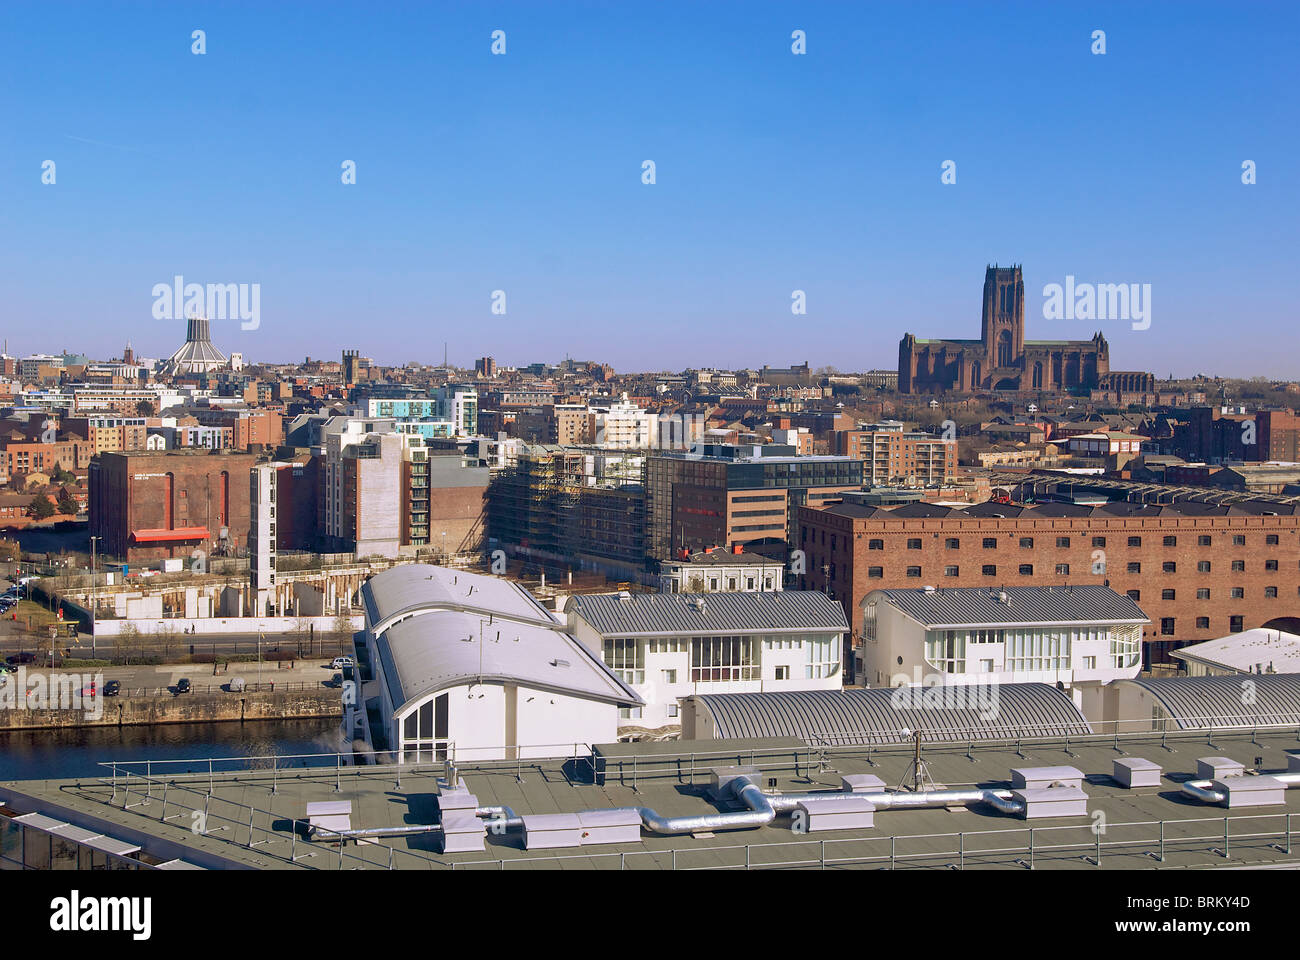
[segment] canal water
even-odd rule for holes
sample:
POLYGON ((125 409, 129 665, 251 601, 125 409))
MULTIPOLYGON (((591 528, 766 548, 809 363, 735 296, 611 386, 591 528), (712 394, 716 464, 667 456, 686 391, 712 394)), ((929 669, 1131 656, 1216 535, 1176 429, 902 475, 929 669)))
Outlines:
MULTIPOLYGON (((105 761, 147 761, 236 757, 335 754, 342 748, 339 719, 326 719, 109 727, 84 727, 59 730, 0 731, 0 780, 59 779, 108 775, 98 764, 105 761)), ((299 758, 290 762, 292 766, 311 765, 325 762, 299 758)), ((206 763, 195 766, 195 772, 208 769, 206 763)), ((180 767, 168 763, 165 768, 180 772, 180 767)))

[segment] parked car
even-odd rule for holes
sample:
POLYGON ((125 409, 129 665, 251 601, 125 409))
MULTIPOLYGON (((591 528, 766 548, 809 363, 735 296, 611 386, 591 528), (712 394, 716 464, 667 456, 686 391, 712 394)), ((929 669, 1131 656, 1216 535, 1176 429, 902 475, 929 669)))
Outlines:
POLYGON ((329 682, 329 685, 336 688, 341 688, 343 684, 343 677, 342 673, 335 673, 329 682))
POLYGON ((232 678, 227 685, 230 692, 243 692, 246 686, 244 678, 232 678))
POLYGON ((331 669, 340 670, 338 669, 349 668, 355 666, 355 662, 352 657, 342 656, 334 658, 330 665, 331 669))
POLYGON ((103 696, 115 696, 119 695, 121 688, 121 683, 117 680, 110 680, 105 683, 103 690, 103 696))
POLYGON ((15 665, 25 665, 33 663, 36 658, 34 654, 26 652, 23 652, 6 657, 6 662, 15 665))
POLYGON ((176 685, 176 694, 178 695, 191 692, 191 681, 187 678, 181 678, 176 685))
POLYGON ((0 675, 18 672, 16 667, 7 663, 0 663, 0 675))

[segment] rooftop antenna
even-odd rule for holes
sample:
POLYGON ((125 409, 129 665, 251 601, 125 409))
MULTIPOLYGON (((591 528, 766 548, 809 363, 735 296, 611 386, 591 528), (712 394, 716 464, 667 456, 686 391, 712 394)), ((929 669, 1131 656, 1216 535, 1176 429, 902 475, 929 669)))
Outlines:
MULTIPOLYGON (((922 756, 921 740, 922 734, 921 730, 909 731, 905 729, 903 733, 910 733, 913 739, 914 750, 911 766, 911 791, 919 793, 935 789, 936 785, 922 756)), ((901 781, 898 790, 904 787, 901 781)), ((906 773, 903 780, 907 779, 906 773)))

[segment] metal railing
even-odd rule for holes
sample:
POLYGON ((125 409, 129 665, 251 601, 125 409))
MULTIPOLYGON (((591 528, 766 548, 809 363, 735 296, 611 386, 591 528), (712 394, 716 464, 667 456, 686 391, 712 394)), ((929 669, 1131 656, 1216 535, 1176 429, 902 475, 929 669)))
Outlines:
POLYGON ((848 867, 964 869, 1010 863, 1032 870, 1045 862, 1083 862, 1099 867, 1110 857, 1127 856, 1166 864, 1170 855, 1205 853, 1225 860, 1243 849, 1268 850, 1290 858, 1300 824, 1293 822, 1291 813, 1231 817, 1138 821, 1110 824, 1101 832, 1092 824, 1027 827, 929 834, 859 836, 850 838, 796 840, 725 846, 698 845, 652 850, 532 856, 451 862, 451 869, 506 869, 512 865, 562 864, 571 860, 591 861, 598 868, 602 863, 613 869, 717 870, 722 869, 820 869, 848 867), (1255 821, 1273 821, 1278 828, 1246 832, 1232 827, 1255 821), (1181 829, 1197 824, 1214 824, 1213 832, 1185 835, 1181 829), (1051 842, 1060 835, 1086 831, 1090 836, 1073 841, 1051 842), (706 858, 732 861, 691 866, 691 859, 706 858), (1133 834, 1116 840, 1105 838, 1116 831, 1133 834), (935 840, 945 843, 941 850, 932 849, 935 840), (863 848, 860 852, 849 852, 851 844, 863 848), (1009 844, 1009 837, 1023 837, 1019 842, 1009 844))

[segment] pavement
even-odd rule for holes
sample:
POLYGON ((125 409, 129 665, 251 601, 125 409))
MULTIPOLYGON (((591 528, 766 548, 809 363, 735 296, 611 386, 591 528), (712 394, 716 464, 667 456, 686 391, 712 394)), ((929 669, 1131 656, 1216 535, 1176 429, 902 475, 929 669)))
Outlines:
MULTIPOLYGON (((265 661, 259 666, 256 662, 230 664, 219 674, 215 674, 213 664, 185 664, 139 665, 71 669, 67 672, 102 674, 105 681, 118 680, 126 692, 146 691, 154 693, 173 686, 182 678, 190 679, 194 692, 215 692, 236 677, 242 678, 251 690, 260 680, 264 684, 274 683, 282 690, 292 684, 302 685, 296 689, 325 685, 338 672, 329 666, 329 659, 314 659, 280 663, 265 661)), ((37 668, 28 666, 29 673, 37 668)))

